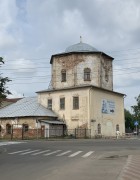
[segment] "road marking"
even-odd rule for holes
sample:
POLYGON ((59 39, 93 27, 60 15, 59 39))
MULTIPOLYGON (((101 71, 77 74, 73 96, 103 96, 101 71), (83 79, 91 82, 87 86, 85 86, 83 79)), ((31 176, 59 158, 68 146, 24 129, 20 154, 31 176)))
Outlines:
POLYGON ((0 146, 11 145, 15 144, 26 143, 24 142, 3 142, 1 143, 0 141, 0 146))
POLYGON ((7 154, 16 154, 27 151, 32 150, 30 149, 25 149, 27 150, 18 151, 10 153, 7 154))
POLYGON ((21 155, 24 155, 29 154, 33 152, 39 151, 40 149, 36 150, 30 151, 23 153, 19 154, 21 155))
POLYGON ((84 151, 76 151, 78 152, 74 153, 67 157, 73 157, 81 153, 82 152, 84 151))
POLYGON ((60 154, 56 155, 57 156, 62 156, 71 152, 72 151, 68 151, 64 152, 60 154))
POLYGON ((51 150, 46 150, 32 154, 30 155, 36 155, 44 153, 49 151, 51 150))
POLYGON ((94 153, 94 151, 90 151, 81 157, 85 158, 89 156, 94 153))
MULTIPOLYGON (((32 156, 41 155, 41 154, 45 156, 47 156, 55 154, 57 155, 55 156, 60 157, 66 155, 68 156, 66 157, 74 157, 83 152, 85 151, 77 151, 72 153, 72 150, 62 151, 64 150, 57 150, 53 151, 49 149, 45 150, 38 149, 36 150, 30 149, 26 149, 24 150, 17 151, 11 152, 10 152, 7 154, 14 155, 14 154, 23 155, 30 154, 32 156), (57 152, 59 154, 56 154, 57 152)), ((82 158, 86 158, 92 155, 92 159, 93 157, 93 155, 92 154, 96 152, 94 151, 90 151, 86 153, 81 156, 82 158)))
POLYGON ((44 156, 48 156, 56 153, 61 151, 63 150, 57 150, 55 151, 54 151, 50 153, 44 154, 44 156))

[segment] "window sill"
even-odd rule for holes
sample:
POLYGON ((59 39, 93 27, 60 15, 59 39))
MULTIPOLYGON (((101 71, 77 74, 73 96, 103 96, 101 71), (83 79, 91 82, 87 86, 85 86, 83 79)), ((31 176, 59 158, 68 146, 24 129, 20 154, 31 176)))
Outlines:
POLYGON ((84 81, 92 81, 90 79, 86 80, 85 78, 84 81))

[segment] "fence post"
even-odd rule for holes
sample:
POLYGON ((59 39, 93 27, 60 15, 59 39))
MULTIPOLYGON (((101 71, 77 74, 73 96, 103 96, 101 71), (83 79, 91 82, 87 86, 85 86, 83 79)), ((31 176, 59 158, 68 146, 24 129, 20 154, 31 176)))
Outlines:
POLYGON ((13 138, 13 124, 11 127, 11 141, 13 138))
POLYGON ((90 140, 91 138, 91 128, 90 130, 90 140))
POLYGON ((85 139, 86 137, 86 127, 85 129, 85 139))
POLYGON ((76 135, 76 127, 75 130, 75 140, 77 138, 76 135))
POLYGON ((22 141, 24 138, 24 130, 22 126, 22 141))

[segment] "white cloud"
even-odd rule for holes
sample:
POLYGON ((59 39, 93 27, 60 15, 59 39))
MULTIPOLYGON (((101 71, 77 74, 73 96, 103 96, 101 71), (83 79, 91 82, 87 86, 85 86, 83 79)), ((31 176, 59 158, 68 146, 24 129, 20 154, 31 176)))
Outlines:
POLYGON ((0 33, 0 49, 6 49, 4 50, 9 49, 13 48, 12 49, 14 48, 12 47, 16 45, 16 39, 7 32, 5 31, 6 32, 2 31, 0 33))
POLYGON ((17 92, 14 90, 9 91, 13 94, 8 95, 8 98, 21 98, 25 95, 18 92, 17 92))
POLYGON ((14 37, 11 32, 11 26, 13 26, 13 25, 15 21, 14 21, 16 17, 16 11, 17 13, 15 2, 15 0, 8 1, 8 0, 3 1, 1 0, 0 3, 0 30, 1 28, 0 35, 0 49, 6 49, 10 48, 9 49, 13 47, 14 46, 15 46, 17 40, 14 37))
POLYGON ((23 76, 23 72, 25 76, 29 74, 30 73, 34 74, 35 73, 37 72, 35 64, 31 61, 29 60, 22 59, 18 59, 12 62, 10 68, 11 66, 11 71, 13 68, 13 73, 18 73, 18 74, 22 73, 23 76))

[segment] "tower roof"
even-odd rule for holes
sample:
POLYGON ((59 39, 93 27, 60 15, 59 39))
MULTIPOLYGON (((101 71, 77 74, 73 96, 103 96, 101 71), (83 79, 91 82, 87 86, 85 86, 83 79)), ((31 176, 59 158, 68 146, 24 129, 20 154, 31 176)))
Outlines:
POLYGON ((85 54, 96 54, 94 53, 99 54, 109 57, 107 58, 111 58, 113 60, 114 58, 106 54, 105 53, 98 50, 92 46, 86 43, 84 43, 82 42, 82 38, 80 35, 80 43, 75 44, 70 46, 66 48, 65 52, 57 54, 52 55, 51 58, 50 62, 52 65, 53 61, 53 57, 60 56, 66 56, 72 54, 80 54, 78 53, 82 54, 80 53, 85 54))
POLYGON ((98 50, 90 45, 82 42, 75 44, 68 47, 67 47, 65 51, 66 53, 71 52, 98 52, 98 50))

